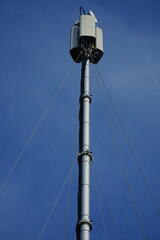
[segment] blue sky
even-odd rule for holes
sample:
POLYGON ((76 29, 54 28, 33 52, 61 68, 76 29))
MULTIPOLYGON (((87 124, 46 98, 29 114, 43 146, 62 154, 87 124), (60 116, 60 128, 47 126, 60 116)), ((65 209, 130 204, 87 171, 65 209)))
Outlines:
MULTIPOLYGON (((160 43, 160 2, 155 0, 125 1, 115 0, 111 1, 75 1, 27 0, 0 0, 0 7, 1 42, 0 51, 0 146, 0 182, 2 183, 52 98, 67 73, 72 70, 62 90, 51 107, 15 169, 0 194, 0 239, 5 240, 15 239, 36 240, 70 169, 73 158, 74 145, 78 122, 79 86, 81 65, 73 62, 69 54, 70 29, 79 16, 79 8, 82 4, 86 11, 93 10, 98 20, 98 26, 102 28, 104 33, 104 55, 98 66, 131 142, 144 174, 152 191, 155 201, 160 209, 160 162, 160 129, 159 125, 160 121, 160 43)), ((118 223, 123 239, 138 240, 143 239, 141 233, 124 177, 120 161, 116 152, 113 139, 99 92, 94 72, 93 66, 91 66, 91 93, 93 97, 91 108, 91 148, 95 161, 95 165, 103 180, 104 186, 118 223)), ((160 240, 160 219, 153 205, 140 174, 130 152, 110 104, 107 100, 108 108, 124 160, 136 202, 147 240, 160 240)), ((49 222, 41 239, 51 240, 74 239, 75 234, 77 193, 77 165, 74 169, 66 237, 64 238, 65 219, 69 184, 68 183, 49 222)), ((92 178, 91 195, 91 218, 93 222, 92 240, 105 239, 92 178)), ((108 240, 115 240, 119 239, 102 191, 99 185, 99 191, 108 240)), ((78 137, 77 139, 75 159, 78 149, 78 137)))

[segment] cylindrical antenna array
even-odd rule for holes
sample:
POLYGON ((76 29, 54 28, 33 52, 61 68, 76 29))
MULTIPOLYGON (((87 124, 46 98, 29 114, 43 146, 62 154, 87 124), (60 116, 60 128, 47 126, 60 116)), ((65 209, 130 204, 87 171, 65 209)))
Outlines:
MULTIPOLYGON (((97 25, 97 20, 95 16, 91 10, 88 14, 84 14, 85 12, 83 8, 83 14, 81 14, 79 20, 75 22, 74 26, 71 29, 70 53, 74 61, 78 63, 82 62, 84 54, 87 52, 87 54, 89 54, 88 58, 90 59, 90 62, 96 64, 100 60, 103 55, 103 36, 102 29, 101 29, 95 25, 97 25)), ((82 9, 80 12, 82 13, 82 9)))

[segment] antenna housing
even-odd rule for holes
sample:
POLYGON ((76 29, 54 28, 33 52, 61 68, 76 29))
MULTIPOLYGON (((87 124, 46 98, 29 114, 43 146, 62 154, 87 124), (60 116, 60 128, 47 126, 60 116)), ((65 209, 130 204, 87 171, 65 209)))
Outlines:
POLYGON ((82 62, 84 54, 89 60, 90 58, 90 62, 95 64, 99 62, 99 61, 103 55, 103 34, 102 29, 96 26, 97 20, 93 13, 92 14, 91 10, 89 14, 84 14, 80 15, 79 21, 76 21, 74 25, 71 29, 70 48, 70 52, 71 56, 75 62, 80 63, 78 62, 82 62))

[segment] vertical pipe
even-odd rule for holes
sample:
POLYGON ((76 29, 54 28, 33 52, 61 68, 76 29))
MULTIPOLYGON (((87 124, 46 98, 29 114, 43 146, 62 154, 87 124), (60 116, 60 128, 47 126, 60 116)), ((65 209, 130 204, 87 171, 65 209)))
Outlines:
POLYGON ((90 105, 91 99, 89 89, 89 59, 84 58, 82 62, 81 81, 81 91, 80 100, 79 123, 79 155, 78 159, 79 167, 78 200, 78 218, 76 230, 77 232, 77 240, 89 240, 90 238, 90 232, 92 227, 89 215, 90 215, 90 162, 91 158, 90 151, 90 105))

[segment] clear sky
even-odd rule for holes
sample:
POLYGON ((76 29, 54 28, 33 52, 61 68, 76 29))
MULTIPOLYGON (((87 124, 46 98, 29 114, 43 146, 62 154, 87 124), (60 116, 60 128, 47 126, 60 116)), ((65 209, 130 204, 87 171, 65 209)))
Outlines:
MULTIPOLYGON (((0 113, 0 182, 3 182, 45 110, 65 76, 71 72, 62 90, 49 110, 5 186, 0 193, 0 240, 37 240, 47 217, 69 172, 73 158, 76 159, 78 148, 78 136, 76 142, 76 154, 73 154, 78 122, 79 88, 81 65, 73 62, 69 54, 70 38, 70 29, 79 17, 79 8, 82 4, 86 11, 93 10, 98 20, 98 26, 102 28, 104 33, 104 55, 98 66, 111 95, 122 122, 158 207, 160 208, 160 88, 160 0, 154 0, 101 0, 97 1, 85 0, 76 1, 30 0, 0 0, 0 7, 0 113)), ((103 184, 118 224, 123 240, 143 240, 138 222, 115 146, 103 104, 100 97, 93 67, 91 65, 91 93, 93 97, 91 108, 91 148, 97 169, 103 180, 103 184)), ((147 240, 160 240, 160 217, 157 213, 123 135, 110 104, 106 99, 108 108, 117 137, 135 199, 137 207, 147 240)), ((65 232, 65 224, 69 183, 68 183, 46 228, 41 238, 43 240, 58 240, 75 239, 75 234, 77 194, 77 165, 73 171, 67 228, 65 232)), ((93 229, 91 235, 91 240, 105 239, 102 223, 92 179, 91 184, 91 218, 93 222, 93 229)), ((99 194, 108 240, 116 240, 120 239, 117 232, 101 187, 98 184, 99 194)))

